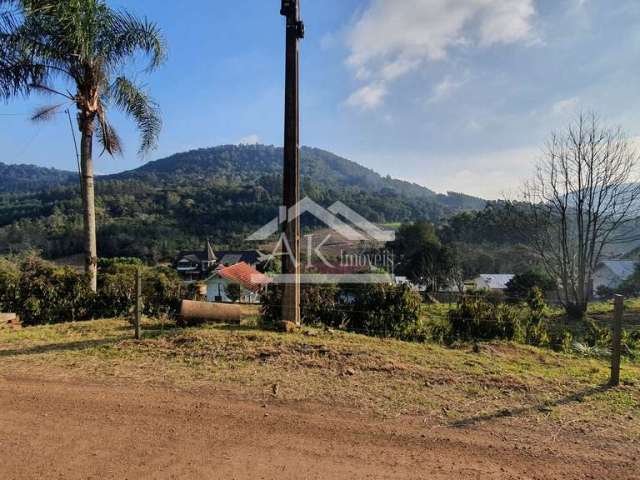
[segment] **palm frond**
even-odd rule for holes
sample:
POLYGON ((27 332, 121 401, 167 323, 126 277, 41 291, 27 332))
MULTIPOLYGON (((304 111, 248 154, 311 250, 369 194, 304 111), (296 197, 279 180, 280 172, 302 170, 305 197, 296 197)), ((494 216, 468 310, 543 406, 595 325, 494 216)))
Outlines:
POLYGON ((44 8, 43 5, 49 5, 52 1, 20 0, 22 1, 0 0, 0 48, 0 97, 6 99, 19 94, 28 95, 31 90, 31 85, 47 83, 52 77, 58 75, 53 70, 59 62, 58 58, 45 49, 46 43, 42 40, 44 33, 39 27, 41 22, 35 20, 29 16, 29 12, 44 8))
POLYGON ((98 41, 97 51, 109 65, 119 64, 126 58, 141 50, 149 59, 148 70, 153 70, 162 64, 166 59, 166 43, 157 25, 145 18, 139 19, 124 10, 120 12, 111 12, 107 19, 108 24, 102 33, 103 35, 98 41))
MULTIPOLYGON (((155 146, 162 124, 157 104, 135 84, 123 77, 112 79, 136 53, 142 53, 149 58, 149 70, 156 68, 166 59, 165 42, 157 26, 146 19, 139 19, 124 11, 116 11, 110 8, 106 0, 0 0, 0 12, 3 16, 0 22, 0 97, 5 99, 20 94, 27 95, 34 91, 59 94, 76 103, 79 109, 98 116, 101 140, 106 151, 111 154, 121 151, 120 141, 112 127, 104 119, 109 100, 134 119, 141 133, 141 155, 155 146), (76 90, 69 94, 61 85, 71 81, 76 90)), ((46 117, 44 110, 38 117, 46 117)))
POLYGON ((20 55, 14 45, 15 41, 14 36, 19 24, 17 17, 18 14, 16 2, 12 0, 0 0, 0 97, 5 99, 23 92, 29 89, 25 80, 29 64, 21 62, 20 55))
POLYGON ((74 97, 67 93, 61 92, 52 87, 45 84, 30 84, 29 87, 40 92, 51 95, 59 95, 64 97, 70 100, 74 100, 74 97))
POLYGON ((59 109, 65 104, 56 104, 58 105, 45 106, 38 108, 34 113, 31 118, 31 120, 37 122, 50 120, 55 114, 59 113, 59 109))
POLYGON ((18 16, 19 18, 19 9, 16 1, 12 0, 0 0, 0 34, 7 34, 15 30, 19 23, 18 16))
POLYGON ((124 77, 118 77, 110 87, 109 96, 117 106, 132 117, 136 122, 141 134, 141 145, 138 153, 143 154, 155 147, 162 127, 162 122, 158 106, 148 95, 132 82, 124 77))
POLYGON ((25 80, 25 75, 27 68, 24 66, 7 61, 6 57, 0 48, 0 98, 7 99, 14 96, 28 92, 28 81, 25 80))
POLYGON ((103 148, 103 153, 106 151, 109 155, 113 156, 117 154, 121 154, 123 152, 122 143, 118 134, 111 124, 106 119, 104 115, 100 115, 98 125, 98 140, 103 148))

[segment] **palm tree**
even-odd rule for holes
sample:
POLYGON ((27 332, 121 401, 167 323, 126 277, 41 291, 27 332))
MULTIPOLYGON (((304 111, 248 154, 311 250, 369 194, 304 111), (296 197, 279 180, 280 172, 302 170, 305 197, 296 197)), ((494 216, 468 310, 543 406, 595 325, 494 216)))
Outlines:
POLYGON ((145 19, 139 19, 125 11, 117 11, 110 8, 104 0, 0 0, 0 96, 6 100, 14 96, 39 92, 61 98, 63 102, 38 109, 33 116, 33 120, 47 120, 68 104, 75 104, 77 111, 77 122, 81 137, 81 177, 85 246, 85 267, 93 292, 97 290, 97 266, 96 221, 94 195, 93 139, 95 133, 105 153, 114 155, 122 151, 120 138, 107 118, 107 111, 112 106, 119 108, 134 119, 141 134, 140 154, 145 153, 156 145, 162 123, 157 104, 138 86, 123 74, 124 67, 140 52, 148 59, 147 73, 162 65, 166 55, 164 40, 157 26, 145 19))

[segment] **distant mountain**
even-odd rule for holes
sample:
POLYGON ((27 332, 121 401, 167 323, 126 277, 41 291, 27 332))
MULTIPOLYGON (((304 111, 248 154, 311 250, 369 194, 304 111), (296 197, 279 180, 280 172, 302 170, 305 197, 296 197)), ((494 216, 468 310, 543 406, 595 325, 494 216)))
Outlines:
POLYGON ((40 167, 32 165, 8 165, 0 162, 0 192, 8 193, 18 192, 37 191, 63 185, 73 180, 78 181, 78 174, 51 168, 40 167))
MULTIPOLYGON (((282 173, 283 150, 278 147, 262 145, 227 145, 179 153, 159 160, 150 162, 137 169, 110 176, 114 179, 123 179, 132 178, 143 179, 151 177, 165 181, 173 182, 177 177, 184 180, 221 179, 234 183, 243 184, 251 183, 266 175, 278 175, 282 173)), ((386 191, 412 197, 431 198, 437 197, 437 193, 417 184, 382 176, 374 171, 332 153, 317 148, 301 147, 302 177, 333 187, 353 187, 372 193, 386 191)))
MULTIPOLYGON (((167 186, 188 184, 205 181, 209 184, 217 182, 226 184, 245 185, 255 184, 261 178, 281 175, 283 153, 282 148, 262 145, 227 145, 200 149, 175 154, 168 157, 150 162, 136 169, 101 177, 100 180, 133 180, 167 186)), ((302 182, 321 184, 324 188, 353 189, 373 194, 393 194, 408 198, 429 199, 443 207, 455 210, 470 210, 484 208, 485 200, 460 193, 438 194, 418 184, 383 176, 372 170, 347 159, 317 148, 301 147, 302 182)), ((34 192, 64 185, 77 181, 77 173, 29 165, 7 165, 0 162, 0 193, 34 192)))

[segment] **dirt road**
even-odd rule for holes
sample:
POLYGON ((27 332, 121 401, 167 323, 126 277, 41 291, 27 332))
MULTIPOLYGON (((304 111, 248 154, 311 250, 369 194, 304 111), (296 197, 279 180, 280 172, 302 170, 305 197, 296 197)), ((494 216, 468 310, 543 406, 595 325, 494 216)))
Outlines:
POLYGON ((486 424, 457 428, 434 424, 422 418, 379 419, 354 412, 301 403, 281 403, 275 398, 263 404, 234 398, 232 393, 176 390, 166 388, 92 383, 89 379, 52 380, 22 377, 0 377, 0 478, 5 479, 146 479, 215 479, 338 479, 387 478, 472 479, 633 479, 640 475, 638 446, 594 442, 591 438, 564 436, 506 418, 486 424))

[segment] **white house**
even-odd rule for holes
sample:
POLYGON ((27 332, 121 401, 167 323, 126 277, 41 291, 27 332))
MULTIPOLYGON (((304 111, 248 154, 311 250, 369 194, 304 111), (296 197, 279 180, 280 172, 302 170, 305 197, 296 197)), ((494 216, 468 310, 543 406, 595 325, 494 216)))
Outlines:
POLYGON ((599 263, 593 274, 593 293, 597 292, 600 287, 604 287, 614 289, 618 287, 621 283, 627 279, 634 273, 637 263, 633 261, 621 260, 607 260, 599 263))
POLYGON ((240 298, 238 301, 242 303, 260 303, 260 294, 262 290, 271 280, 270 278, 258 271, 250 265, 242 262, 228 266, 221 266, 214 271, 210 277, 205 280, 207 288, 207 300, 211 302, 232 302, 227 290, 230 285, 238 285, 240 288, 240 298))
POLYGON ((514 274, 481 274, 472 281, 473 288, 477 290, 487 290, 502 291, 506 290, 508 283, 514 278, 514 274))

